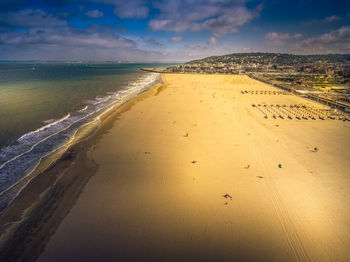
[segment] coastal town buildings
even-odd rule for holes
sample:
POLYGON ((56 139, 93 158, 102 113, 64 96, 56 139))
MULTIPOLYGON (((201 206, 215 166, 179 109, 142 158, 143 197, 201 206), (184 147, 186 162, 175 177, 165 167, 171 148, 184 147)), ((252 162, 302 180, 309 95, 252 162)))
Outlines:
POLYGON ((338 107, 344 110, 350 110, 350 55, 297 55, 285 54, 263 53, 240 53, 228 55, 208 57, 203 59, 191 61, 185 64, 169 67, 164 71, 170 73, 184 73, 207 74, 246 74, 253 78, 276 86, 296 94, 302 94, 311 98, 320 100, 333 101, 332 106, 338 107))

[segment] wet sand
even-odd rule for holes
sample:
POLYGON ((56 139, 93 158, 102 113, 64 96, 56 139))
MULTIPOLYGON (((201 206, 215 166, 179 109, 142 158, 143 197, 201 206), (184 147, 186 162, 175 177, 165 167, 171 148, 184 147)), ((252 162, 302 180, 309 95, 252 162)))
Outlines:
POLYGON ((264 119, 259 111, 252 107, 251 103, 320 105, 302 98, 290 95, 243 95, 240 90, 278 90, 274 88, 244 76, 167 74, 163 76, 167 83, 165 88, 146 96, 116 118, 91 151, 91 156, 98 167, 97 172, 90 178, 73 207, 50 239, 38 261, 350 261, 350 223, 350 177, 350 126, 349 122, 330 120, 312 120, 264 119), (227 193, 232 197, 232 201, 222 196, 227 193), (320 151, 313 152, 315 145, 320 151))

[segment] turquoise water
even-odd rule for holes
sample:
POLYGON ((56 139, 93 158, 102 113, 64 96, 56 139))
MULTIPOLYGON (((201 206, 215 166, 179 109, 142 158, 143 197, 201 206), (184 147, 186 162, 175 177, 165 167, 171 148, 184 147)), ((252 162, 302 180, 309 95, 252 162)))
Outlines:
POLYGON ((159 74, 140 71, 139 68, 146 67, 163 66, 152 64, 83 64, 79 63, 51 64, 43 63, 37 64, 1 63, 0 68, 0 210, 6 207, 24 186, 19 185, 22 179, 28 175, 40 162, 42 158, 53 152, 72 139, 80 128, 92 121, 98 120, 98 116, 109 108, 116 107, 156 83, 161 81, 159 74))

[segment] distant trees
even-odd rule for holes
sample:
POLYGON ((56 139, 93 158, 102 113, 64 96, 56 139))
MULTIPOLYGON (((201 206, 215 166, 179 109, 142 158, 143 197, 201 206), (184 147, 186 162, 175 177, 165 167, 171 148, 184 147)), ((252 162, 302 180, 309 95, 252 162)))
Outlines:
POLYGON ((213 56, 202 59, 190 61, 186 64, 216 63, 226 63, 230 62, 237 63, 259 63, 263 65, 272 64, 279 66, 284 64, 284 66, 288 65, 292 66, 298 64, 319 64, 340 63, 344 63, 350 65, 350 54, 338 54, 316 55, 295 55, 291 54, 271 53, 263 53, 260 52, 256 53, 236 53, 227 55, 219 56, 213 56))

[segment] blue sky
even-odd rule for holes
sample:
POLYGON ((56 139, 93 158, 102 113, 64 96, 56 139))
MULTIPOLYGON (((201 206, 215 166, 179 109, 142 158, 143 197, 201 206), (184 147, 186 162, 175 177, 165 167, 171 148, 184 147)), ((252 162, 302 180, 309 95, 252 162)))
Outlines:
POLYGON ((304 54, 327 53, 350 53, 350 1, 328 0, 292 0, 288 1, 274 0, 267 1, 245 0, 118 0, 0 0, 0 60, 50 60, 148 62, 182 62, 213 55, 218 55, 239 52, 276 52, 304 54))

